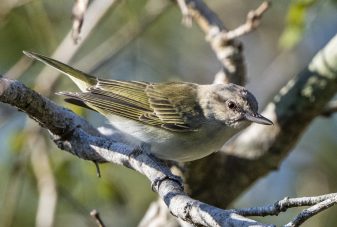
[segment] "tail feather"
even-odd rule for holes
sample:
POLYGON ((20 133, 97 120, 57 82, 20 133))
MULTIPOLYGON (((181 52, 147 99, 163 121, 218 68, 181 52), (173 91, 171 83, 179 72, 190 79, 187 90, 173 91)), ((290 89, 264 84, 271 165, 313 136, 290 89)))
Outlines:
POLYGON ((97 111, 85 103, 79 96, 77 92, 58 92, 55 94, 65 96, 67 97, 64 100, 69 103, 79 106, 95 111, 97 111))
POLYGON ((97 79, 96 78, 85 73, 79 70, 73 68, 61 62, 33 52, 23 51, 24 54, 29 57, 40 61, 56 69, 67 76, 74 81, 75 84, 79 87, 81 91, 85 91, 88 87, 95 85, 97 83, 97 79))

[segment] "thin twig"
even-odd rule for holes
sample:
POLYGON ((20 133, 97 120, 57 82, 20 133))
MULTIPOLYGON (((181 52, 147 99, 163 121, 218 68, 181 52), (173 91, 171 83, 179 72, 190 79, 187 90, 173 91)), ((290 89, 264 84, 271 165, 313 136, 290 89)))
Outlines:
POLYGON ((262 17, 264 13, 268 10, 271 5, 271 1, 265 1, 255 10, 250 11, 247 15, 247 17, 246 22, 242 25, 233 30, 225 32, 224 31, 222 35, 224 40, 231 40, 235 38, 237 38, 253 31, 259 26, 262 17))
POLYGON ((98 178, 101 178, 101 173, 99 165, 99 163, 95 162, 94 162, 96 169, 96 173, 98 178))
POLYGON ((236 212, 241 215, 246 216, 258 216, 277 215, 282 212, 284 212, 290 208, 305 206, 311 206, 316 205, 324 201, 331 199, 337 199, 337 193, 333 193, 329 194, 311 197, 289 198, 287 197, 274 203, 275 204, 261 207, 243 208, 239 209, 235 209, 236 212))
POLYGON ((176 0, 180 10, 182 14, 182 22, 185 26, 190 27, 192 26, 192 16, 189 11, 186 3, 185 0, 176 0))
POLYGON ((313 216, 323 211, 336 204, 337 202, 337 198, 335 197, 323 201, 309 208, 304 210, 300 213, 290 222, 285 225, 285 227, 295 227, 299 226, 313 216))
POLYGON ((91 211, 90 214, 95 220, 98 226, 99 227, 105 227, 105 225, 101 218, 100 217, 99 212, 95 209, 91 211))

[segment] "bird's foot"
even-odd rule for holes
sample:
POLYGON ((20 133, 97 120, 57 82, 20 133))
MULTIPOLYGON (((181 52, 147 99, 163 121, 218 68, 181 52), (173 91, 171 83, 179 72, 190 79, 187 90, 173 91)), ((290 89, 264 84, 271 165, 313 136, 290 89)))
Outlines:
POLYGON ((151 187, 153 191, 158 191, 161 184, 162 183, 166 180, 170 180, 176 182, 183 191, 184 189, 183 182, 182 178, 178 176, 173 174, 170 170, 170 169, 163 160, 159 159, 153 155, 152 154, 148 154, 151 159, 156 163, 158 163, 161 165, 157 165, 156 168, 158 168, 162 175, 155 178, 151 183, 151 187))

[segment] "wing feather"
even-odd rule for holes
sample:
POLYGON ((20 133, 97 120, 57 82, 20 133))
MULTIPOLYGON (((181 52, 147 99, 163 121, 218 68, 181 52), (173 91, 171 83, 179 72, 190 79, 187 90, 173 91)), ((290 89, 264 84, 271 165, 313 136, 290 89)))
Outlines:
POLYGON ((199 125, 190 125, 186 117, 176 104, 170 98, 175 91, 177 83, 167 83, 169 93, 159 90, 156 84, 152 84, 145 82, 129 81, 105 80, 99 79, 97 84, 88 88, 86 92, 62 92, 61 94, 69 97, 72 103, 82 103, 99 112, 103 112, 107 114, 114 114, 151 125, 157 127, 161 127, 167 130, 178 132, 194 131, 198 129, 199 125))

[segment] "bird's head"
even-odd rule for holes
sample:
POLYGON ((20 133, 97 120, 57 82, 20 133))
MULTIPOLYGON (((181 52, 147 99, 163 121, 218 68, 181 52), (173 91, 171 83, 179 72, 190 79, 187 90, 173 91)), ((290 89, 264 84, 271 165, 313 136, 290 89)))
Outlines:
POLYGON ((222 123, 228 126, 233 127, 239 127, 243 122, 248 121, 254 122, 260 124, 268 125, 272 125, 274 123, 258 113, 258 104, 256 99, 252 93, 251 93, 243 87, 233 84, 217 84, 211 85, 208 89, 207 95, 201 98, 201 104, 203 108, 205 117, 222 123))

